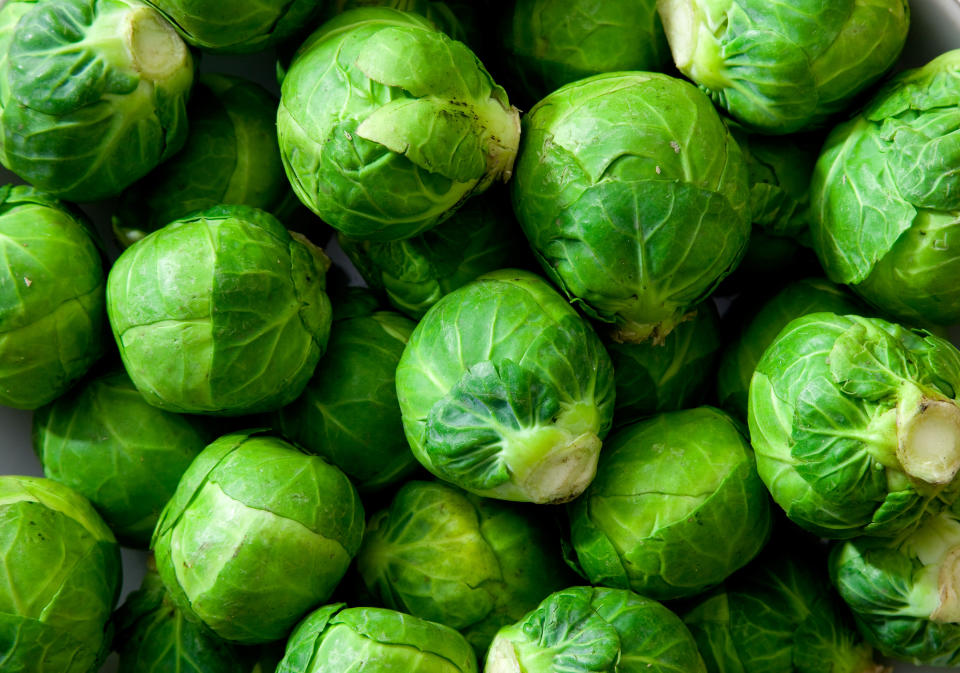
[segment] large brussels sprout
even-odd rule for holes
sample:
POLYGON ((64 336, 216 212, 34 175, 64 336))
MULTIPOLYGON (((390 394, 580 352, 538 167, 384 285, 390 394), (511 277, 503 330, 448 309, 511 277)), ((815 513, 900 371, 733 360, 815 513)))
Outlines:
POLYGON ((499 38, 503 51, 501 57, 526 98, 534 102, 563 85, 596 74, 618 71, 660 71, 669 62, 670 53, 660 18, 656 10, 656 0, 621 0, 602 2, 591 0, 513 0, 503 10, 499 38))
POLYGON ((234 415, 276 409, 293 401, 303 391, 326 345, 331 318, 330 302, 323 288, 328 261, 324 253, 300 235, 291 236, 273 216, 252 207, 219 206, 182 218, 139 241, 124 252, 111 269, 107 284, 107 312, 127 372, 148 403, 169 411, 234 415))
POLYGON ((544 269, 568 296, 593 317, 617 324, 615 339, 625 341, 660 340, 737 265, 749 238, 749 193, 746 167, 739 148, 707 97, 689 83, 657 73, 607 73, 569 84, 543 99, 524 117, 524 138, 512 186, 515 212, 544 269))
POLYGON ((0 163, 34 186, 71 200, 91 201, 113 196, 179 150, 187 136, 185 104, 193 79, 193 61, 189 50, 163 16, 136 0, 9 0, 0 9, 0 163))
POLYGON ((489 273, 445 296, 429 310, 412 334, 397 369, 397 387, 405 432, 415 456, 434 474, 482 496, 543 503, 568 501, 581 493, 594 476, 602 440, 611 425, 614 402, 614 380, 610 359, 592 328, 544 280, 528 272, 508 269, 489 273))
POLYGON ((344 671, 360 673, 477 673, 476 658, 471 647, 459 633, 449 627, 391 610, 371 607, 345 608, 343 603, 323 606, 312 613, 298 626, 289 639, 285 655, 275 673, 337 673, 344 671))
POLYGON ((689 631, 676 615, 659 603, 626 590, 586 587, 572 587, 549 596, 522 620, 499 631, 488 654, 484 673, 654 673, 707 673, 689 631))
POLYGON ((352 237, 374 240, 391 240, 411 237, 443 221, 470 195, 484 190, 497 180, 510 178, 519 140, 519 114, 467 46, 452 40, 419 15, 383 8, 362 8, 343 13, 324 24, 300 48, 283 80, 278 120, 280 147, 287 174, 300 200, 333 227, 352 237))
POLYGON ((830 560, 830 573, 842 597, 850 607, 864 636, 884 655, 917 663, 950 666, 960 666, 960 519, 955 508, 930 518, 900 544, 888 545, 879 539, 863 537, 839 544, 833 549, 830 560))
POLYGON ((4 673, 32 673, 51 671, 59 673, 86 673, 96 670, 108 652, 112 633, 107 621, 119 595, 121 567, 119 548, 112 534, 88 502, 69 488, 51 481, 34 477, 0 476, 0 641, 0 664, 4 673))
POLYGON ((751 378, 764 351, 790 321, 807 314, 826 311, 843 314, 859 312, 862 307, 844 288, 820 278, 806 278, 790 284, 762 304, 751 314, 743 317, 743 327, 739 334, 726 346, 721 359, 717 380, 717 393, 720 404, 726 410, 743 420, 747 419, 748 395, 751 378))
POLYGON ((205 72, 192 93, 189 109, 190 131, 183 150, 124 192, 113 219, 113 229, 120 244, 125 247, 180 217, 221 204, 242 204, 277 213, 293 199, 283 169, 276 137, 276 98, 259 85, 234 77, 205 72))
POLYGON ((960 49, 942 55, 921 68, 901 73, 874 97, 857 117, 835 128, 828 138, 816 166, 812 186, 813 222, 811 226, 814 247, 830 279, 845 283, 884 312, 910 323, 954 324, 960 321, 960 285, 955 281, 960 271, 960 169, 960 49))
POLYGON ((184 471, 209 441, 208 434, 195 419, 163 411, 146 403, 125 373, 121 371, 98 376, 39 410, 33 415, 33 446, 43 466, 45 476, 70 487, 89 499, 121 542, 129 546, 147 547, 161 510, 173 494, 184 471))
POLYGON ((828 581, 825 555, 803 550, 795 543, 768 549, 742 571, 706 596, 683 615, 683 620, 692 633, 709 673, 882 673, 886 669, 874 663, 871 649, 857 632, 844 605, 836 596, 828 581))
POLYGON ((471 199, 447 220, 425 233, 405 240, 379 242, 354 239, 342 235, 338 236, 339 243, 370 287, 383 291, 393 306, 410 317, 418 319, 444 295, 474 279, 481 274, 525 262, 526 245, 509 205, 498 188, 479 197, 471 199))
POLYGON ((909 22, 908 0, 795 0, 786 4, 764 0, 656 0, 677 68, 708 92, 715 101, 751 130, 777 134, 789 133, 824 124, 830 116, 842 111, 856 94, 877 80, 895 63, 906 39, 909 22))
POLYGON ((409 475, 419 464, 412 454, 404 436, 396 389, 396 368, 415 323, 397 313, 383 311, 366 312, 359 313, 334 321, 327 350, 299 399, 278 411, 276 428, 288 438, 310 451, 322 455, 345 472, 361 490, 375 490, 409 475))
POLYGON ((485 652, 498 629, 521 618, 549 594, 568 585, 573 576, 562 560, 558 535, 551 535, 551 528, 530 509, 469 494, 442 483, 411 481, 402 487, 388 508, 371 517, 356 564, 366 586, 387 606, 461 630, 479 654, 485 652))
POLYGON ((0 186, 0 246, 3 262, 0 266, 0 404, 23 409, 35 409, 59 397, 101 356, 105 344, 104 270, 91 225, 83 215, 30 186, 0 186))
POLYGON ((660 342, 624 343, 608 343, 607 348, 614 367, 616 386, 615 422, 619 425, 662 411, 671 411, 695 405, 700 402, 710 384, 720 347, 719 323, 716 308, 708 301, 698 306, 693 316, 682 322, 660 342))
POLYGON ((277 438, 244 432, 227 435, 210 444, 191 464, 162 514, 152 540, 159 572, 177 607, 224 639, 248 643, 263 643, 283 638, 307 611, 328 598, 360 546, 364 523, 362 503, 346 475, 320 457, 307 455, 277 438))
POLYGON ((920 330, 911 330, 880 319, 815 312, 787 324, 758 361, 749 389, 749 426, 760 474, 777 502, 794 522, 825 538, 846 538, 858 535, 896 536, 912 529, 923 517, 948 505, 957 496, 958 484, 955 476, 960 466, 960 410, 955 399, 960 390, 960 353, 949 342, 920 330))
POLYGON ((652 598, 669 599, 694 595, 720 582, 753 558, 766 543, 771 524, 770 501, 756 470, 754 456, 737 423, 725 413, 707 406, 662 414, 619 431, 608 439, 595 479, 583 496, 570 505, 571 539, 578 564, 591 583, 637 591, 652 598))

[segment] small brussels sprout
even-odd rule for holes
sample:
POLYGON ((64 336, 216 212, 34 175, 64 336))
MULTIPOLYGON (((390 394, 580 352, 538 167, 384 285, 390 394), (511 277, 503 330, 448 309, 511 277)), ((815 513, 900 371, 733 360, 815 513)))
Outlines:
POLYGON ((615 421, 619 426, 659 412, 677 410, 694 405, 701 401, 709 387, 720 347, 719 323, 716 308, 708 301, 699 305, 690 319, 680 323, 661 342, 625 343, 610 343, 606 345, 612 361, 615 374, 616 388, 615 421))
POLYGON ((252 52, 262 50, 290 36, 300 30, 318 14, 322 4, 320 0, 218 0, 144 0, 165 15, 188 43, 207 51, 234 53, 252 52))
POLYGON ((108 620, 119 595, 121 574, 120 550, 111 532, 86 500, 67 487, 47 479, 0 475, 0 593, 0 662, 4 673, 35 673, 39 671, 63 673, 88 673, 97 669, 108 653, 112 635, 108 620))
POLYGON ((476 658, 471 647, 458 632, 446 626, 391 610, 371 607, 345 608, 343 602, 322 607, 311 614, 298 626, 289 639, 285 655, 275 673, 333 673, 341 671, 361 673, 477 673, 476 658))
POLYGON ((713 591, 682 615, 696 642, 709 673, 882 673, 887 669, 874 663, 871 649, 857 632, 843 603, 838 599, 828 581, 825 557, 815 553, 806 553, 796 544, 766 550, 742 571, 713 591))
POLYGON ((594 477, 601 441, 611 426, 614 402, 614 378, 609 356, 588 323, 541 278, 528 272, 509 269, 486 274, 445 296, 429 310, 413 332, 397 369, 397 388, 406 436, 417 459, 435 475, 481 496, 542 503, 564 502, 578 496, 594 477))
POLYGON ((558 536, 550 536, 550 527, 537 519, 532 509, 471 495, 443 483, 412 481, 402 487, 388 508, 371 517, 356 564, 367 588, 387 606, 461 630, 478 653, 485 652, 498 629, 521 618, 549 594, 568 585, 573 576, 562 560, 558 536))
POLYGON ((753 453, 738 424, 725 413, 707 406, 662 414, 619 431, 608 440, 595 479, 582 497, 570 504, 571 538, 577 562, 590 583, 627 589, 661 600, 694 595, 720 582, 752 559, 766 543, 771 525, 771 511, 767 493, 757 474, 753 453))
POLYGON ((59 197, 90 202, 115 195, 181 149, 187 135, 186 101, 193 79, 193 62, 189 49, 161 14, 135 0, 10 0, 0 8, 0 163, 24 180, 59 197))
POLYGON ((733 270, 746 248, 750 231, 747 169, 740 150, 707 97, 689 83, 657 73, 608 73, 572 83, 547 96, 524 117, 524 138, 512 186, 513 204, 520 222, 546 273, 589 316, 616 324, 615 341, 661 340, 733 270))
POLYGON ((881 90, 853 120, 837 126, 828 138, 816 166, 811 189, 814 218, 811 231, 814 247, 830 279, 851 285, 855 291, 886 314, 910 323, 950 325, 960 321, 960 285, 955 281, 960 271, 960 219, 960 172, 956 168, 960 145, 956 110, 960 102, 960 49, 942 55, 921 68, 902 73, 881 90))
POLYGON ((843 314, 860 312, 861 306, 844 288, 820 278, 806 278, 790 284, 757 308, 752 314, 745 317, 742 322, 745 326, 742 331, 723 351, 717 379, 717 393, 721 407, 742 420, 747 420, 748 393, 751 378, 764 351, 790 321, 807 314, 826 311, 843 314))
POLYGON ((522 620, 499 631, 488 654, 484 673, 654 673, 707 673, 689 630, 675 614, 659 603, 626 590, 588 587, 572 587, 549 596, 522 620))
POLYGON ((862 537, 839 544, 833 549, 830 559, 830 574, 841 596, 853 611, 857 623, 867 640, 884 655, 916 663, 943 666, 960 666, 960 519, 955 508, 927 519, 925 523, 899 544, 889 545, 878 539, 862 537))
POLYGON ((382 290, 394 308, 417 320, 443 296, 482 274, 522 262, 527 247, 509 205, 500 189, 495 189, 479 197, 471 199, 446 221, 421 235, 400 241, 375 242, 349 238, 341 234, 337 240, 370 287, 382 290))
POLYGON ((218 206, 180 219, 127 248, 111 269, 107 283, 107 312, 127 372, 148 403, 168 411, 233 415, 274 410, 297 399, 308 381, 326 345, 331 318, 330 302, 323 289, 328 260, 321 250, 299 235, 291 235, 272 215, 247 206, 218 206))
POLYGON ((283 638, 307 611, 328 598, 360 546, 364 523, 363 509, 354 487, 342 472, 318 456, 311 456, 276 438, 245 432, 224 436, 207 446, 186 471, 175 493, 163 511, 152 540, 158 571, 176 606, 195 621, 200 621, 222 638, 245 643, 263 643, 283 638))
POLYGON ((880 319, 823 312, 811 314, 791 321, 764 352, 751 379, 749 394, 749 426, 760 475, 790 520, 820 536, 840 539, 857 535, 898 536, 915 527, 922 518, 955 500, 960 482, 954 478, 960 466, 960 410, 955 399, 960 390, 960 353, 949 342, 920 330, 911 330, 880 319))
POLYGON ((276 137, 276 98, 257 84, 238 78, 209 73, 201 76, 191 96, 189 109, 190 129, 184 149, 124 192, 113 219, 113 229, 119 243, 125 247, 180 217, 221 204, 241 204, 277 213, 292 196, 283 169, 276 137))
POLYGON ((510 106, 505 91, 494 82, 473 53, 464 44, 452 40, 419 15, 383 8, 362 8, 343 13, 324 24, 300 47, 283 81, 278 119, 278 132, 283 161, 292 186, 302 202, 332 226, 350 237, 373 240, 393 240, 411 237, 441 223, 471 194, 482 192, 495 181, 509 179, 520 137, 519 111, 510 106))
POLYGON ((399 314, 383 311, 371 311, 334 321, 327 350, 300 397, 277 413, 276 429, 288 438, 310 451, 323 456, 345 472, 362 491, 373 491, 403 478, 419 467, 404 436, 395 382, 397 365, 415 324, 399 314))
POLYGON ((69 487, 88 498, 120 541, 126 545, 146 548, 161 510, 173 494, 183 473, 211 439, 197 420, 163 411, 146 403, 124 371, 97 376, 38 411, 33 415, 33 446, 43 466, 45 476, 69 487))
POLYGON ((3 262, 0 268, 0 404, 23 409, 36 409, 63 394, 102 354, 105 342, 104 271, 92 226, 83 215, 43 192, 29 187, 7 185, 0 187, 0 246, 3 262))
POLYGON ((677 68, 712 96, 714 101, 752 131, 775 134, 791 133, 824 124, 829 118, 849 106, 853 97, 881 77, 896 61, 905 42, 909 24, 908 0, 798 0, 787 4, 765 0, 657 0, 657 4, 677 68))
POLYGON ((565 84, 597 74, 619 71, 660 71, 670 62, 670 51, 656 7, 656 0, 622 0, 602 2, 591 0, 513 0, 503 9, 499 37, 504 64, 527 99, 533 103, 565 84))

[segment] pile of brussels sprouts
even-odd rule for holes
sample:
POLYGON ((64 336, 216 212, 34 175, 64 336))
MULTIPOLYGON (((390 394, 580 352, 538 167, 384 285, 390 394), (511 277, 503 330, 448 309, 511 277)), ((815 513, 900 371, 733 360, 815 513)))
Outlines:
POLYGON ((888 659, 960 667, 960 353, 944 336, 960 319, 960 49, 910 71, 896 68, 911 20, 907 0, 494 0, 471 2, 411 0, 8 0, 0 5, 0 163, 20 179, 0 191, 0 405, 33 411, 32 444, 46 477, 0 475, 0 672, 94 673, 116 652, 120 671, 219 673, 879 673, 888 659), (258 53, 276 67, 279 97, 257 83, 202 67, 209 53, 258 53), (121 599, 121 546, 150 551, 142 587, 121 599), (99 227, 71 202, 98 202, 99 227))

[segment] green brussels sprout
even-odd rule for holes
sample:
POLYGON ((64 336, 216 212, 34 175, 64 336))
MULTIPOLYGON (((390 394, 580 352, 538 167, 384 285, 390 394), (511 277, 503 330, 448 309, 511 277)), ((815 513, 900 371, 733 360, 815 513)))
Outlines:
POLYGON ((107 373, 92 379, 37 411, 33 417, 33 446, 43 466, 45 476, 69 487, 88 498, 120 541, 129 546, 146 548, 161 511, 174 492, 183 472, 211 439, 197 420, 163 411, 146 403, 124 371, 107 373))
POLYGON ((747 419, 748 395, 751 378, 764 351, 774 340, 779 332, 792 320, 807 314, 826 311, 843 314, 859 312, 862 307, 844 288, 820 278, 806 278, 788 285, 742 320, 744 327, 734 340, 725 347, 721 358, 717 381, 717 393, 720 404, 725 410, 744 421, 747 419))
POLYGON ((925 523, 899 544, 889 545, 876 538, 861 537, 837 545, 832 551, 830 559, 830 574, 841 596, 849 606, 863 635, 883 655, 917 663, 945 666, 960 666, 960 519, 955 508, 927 519, 925 523))
POLYGON ((499 631, 488 654, 484 673, 664 673, 707 673, 689 630, 675 614, 659 603, 625 590, 588 587, 572 587, 549 596, 522 620, 499 631))
POLYGON ((289 439, 311 452, 323 456, 346 473, 362 491, 373 491, 403 478, 419 467, 404 437, 395 381, 397 366, 415 323, 398 314, 384 311, 370 312, 334 321, 327 350, 300 397, 277 412, 275 428, 289 439))
POLYGON ((659 600, 691 596, 717 584, 751 560, 766 543, 772 522, 768 495, 757 474, 754 455, 739 426, 729 415, 708 406, 664 413, 616 432, 608 441, 594 481, 582 496, 570 505, 571 540, 578 564, 591 583, 632 590, 659 600))
POLYGON ((848 612, 831 587, 827 577, 826 559, 817 554, 805 553, 797 544, 766 550, 742 571, 713 591, 682 615, 696 642, 709 673, 883 673, 886 669, 874 663, 871 649, 858 634, 848 612))
POLYGON ((942 55, 921 68, 902 73, 881 90, 853 120, 837 126, 827 139, 815 169, 811 188, 814 219, 811 228, 813 245, 830 279, 851 285, 856 292, 884 312, 909 323, 950 325, 960 321, 960 286, 955 280, 960 271, 960 217, 960 172, 957 168, 960 151, 960 117, 955 113, 960 102, 960 49, 942 55))
POLYGON ((616 2, 597 2, 591 0, 515 0, 503 8, 499 37, 504 65, 528 100, 536 101, 565 84, 597 74, 618 71, 661 71, 670 61, 670 51, 656 7, 656 0, 620 0, 616 2))
POLYGON ((295 629, 288 642, 285 656, 278 667, 276 673, 381 673, 476 673, 477 667, 474 652, 463 636, 449 627, 391 610, 371 607, 346 608, 344 603, 323 606, 311 614, 295 629))
POLYGON ((115 195, 181 149, 187 134, 186 101, 193 79, 193 62, 189 49, 161 14, 135 0, 9 0, 0 9, 0 163, 31 184, 64 199, 94 201, 115 195))
POLYGON ((592 480, 603 438, 611 426, 614 403, 614 380, 610 359, 592 328, 544 280, 528 272, 509 269, 488 273, 443 297, 428 311, 411 336, 397 370, 397 388, 405 433, 416 458, 437 476, 481 496, 541 503, 560 503, 577 497, 592 480))
POLYGON ((411 237, 440 223, 471 195, 485 190, 497 179, 507 180, 511 174, 520 134, 519 112, 509 104, 506 95, 465 45, 452 40, 418 15, 385 8, 365 8, 346 12, 325 23, 300 47, 283 81, 277 124, 282 157, 290 181, 300 200, 329 224, 350 237, 373 240, 391 240, 411 237))
POLYGON ((292 237, 274 217, 253 207, 219 206, 182 218, 138 241, 119 257, 107 278, 107 312, 126 370, 148 403, 168 411, 233 415, 274 410, 293 401, 303 391, 326 345, 331 318, 330 302, 324 291, 324 278, 329 262, 323 252, 295 233, 292 237))
POLYGON ((3 264, 0 268, 0 404, 23 409, 36 409, 61 395, 90 368, 103 352, 105 319, 104 300, 105 273, 92 226, 82 214, 40 191, 28 186, 0 186, 0 247, 3 253, 3 264))
POLYGON ((609 342, 606 346, 613 364, 616 386, 615 422, 620 425, 660 412, 677 410, 694 405, 704 397, 709 386, 721 345, 717 312, 712 303, 708 301, 699 305, 688 320, 682 322, 660 342, 624 343, 609 342))
POLYGON ((960 466, 960 410, 955 399, 960 390, 960 353, 947 341, 920 330, 913 330, 879 319, 822 312, 791 320, 762 354, 750 384, 748 413, 751 439, 756 452, 759 474, 790 519, 819 536, 840 539, 862 534, 889 537, 903 534, 956 498, 960 481, 954 478, 960 466))
POLYGON ((207 51, 231 53, 252 52, 262 50, 294 34, 318 14, 322 5, 320 0, 218 0, 144 0, 167 17, 188 43, 207 51))
POLYGON ((394 308, 417 320, 444 295, 485 273, 521 263, 526 244, 507 201, 500 199, 500 189, 495 194, 490 193, 470 200, 447 220, 423 234, 405 240, 381 242, 353 239, 340 234, 338 240, 343 249, 370 287, 382 290, 394 308))
POLYGON ((122 194, 113 221, 113 229, 119 243, 125 247, 180 217, 221 204, 242 204, 277 213, 292 196, 283 169, 276 137, 276 98, 259 85, 234 77, 204 73, 194 89, 189 108, 190 130, 184 149, 122 194))
POLYGON ((402 487, 388 508, 371 516, 356 564, 367 588, 387 606, 461 630, 478 653, 485 652, 498 629, 521 618, 549 594, 568 585, 572 575, 562 560, 559 542, 529 508, 471 495, 443 483, 412 481, 402 487))
POLYGON ((661 340, 733 270, 746 248, 749 236, 749 195, 746 165, 735 141, 706 96, 689 83, 658 73, 609 73, 567 85, 543 99, 524 117, 524 138, 512 185, 513 204, 518 218, 546 273, 589 316, 617 324, 615 341, 661 340))
POLYGON ((0 642, 0 665, 5 673, 88 673, 97 669, 108 653, 112 635, 108 620, 119 595, 121 574, 120 552, 113 535, 88 502, 66 486, 41 478, 0 475, 0 642))
POLYGON ((712 96, 713 100, 753 132, 784 134, 823 125, 829 118, 849 106, 853 97, 881 77, 896 61, 905 42, 909 25, 909 8, 906 0, 795 0, 787 4, 765 0, 658 0, 657 4, 677 68, 712 96))
POLYGON ((329 597, 359 548, 364 526, 363 509, 355 489, 343 473, 320 457, 305 454, 282 440, 249 432, 227 435, 211 443, 191 464, 161 515, 152 540, 158 571, 176 606, 192 620, 202 622, 223 639, 247 643, 263 643, 283 638, 306 612, 329 597))

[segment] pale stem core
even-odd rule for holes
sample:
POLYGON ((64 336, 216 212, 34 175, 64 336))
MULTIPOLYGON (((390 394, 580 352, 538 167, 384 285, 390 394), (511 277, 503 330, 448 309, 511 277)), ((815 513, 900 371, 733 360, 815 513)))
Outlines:
POLYGON ((950 401, 924 399, 920 404, 917 410, 901 427, 897 455, 904 470, 910 476, 931 484, 946 484, 952 481, 960 466, 960 408, 950 401))
POLYGON ((573 500, 583 492, 595 476, 601 441, 594 433, 584 433, 574 438, 565 446, 556 446, 550 449, 543 458, 523 473, 518 485, 520 489, 532 502, 540 504, 557 504, 573 500))
POLYGON ((189 58, 187 47, 174 28, 154 11, 146 6, 130 13, 124 37, 135 67, 146 79, 155 80, 164 79, 182 69, 189 58))
POLYGON ((938 580, 938 605, 931 615, 930 620, 937 622, 960 622, 960 547, 953 547, 944 557, 941 562, 938 580))
POLYGON ((521 669, 513 646, 510 640, 498 637, 494 639, 487 656, 486 665, 484 669, 484 673, 520 673, 521 669))

